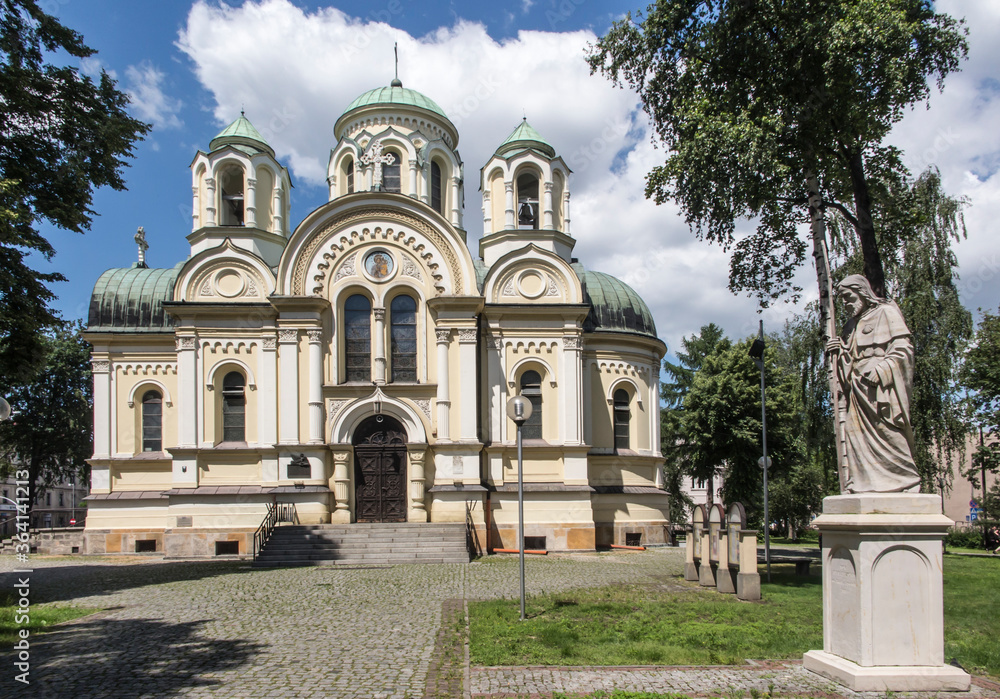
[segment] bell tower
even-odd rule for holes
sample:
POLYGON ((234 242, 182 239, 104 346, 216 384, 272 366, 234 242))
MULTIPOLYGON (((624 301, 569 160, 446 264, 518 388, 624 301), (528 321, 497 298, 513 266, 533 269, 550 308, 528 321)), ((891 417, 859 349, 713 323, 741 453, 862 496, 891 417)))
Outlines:
POLYGON ((210 141, 208 152, 198 151, 191 165, 192 177, 192 213, 191 254, 220 245, 227 237, 238 247, 251 251, 272 265, 276 265, 289 233, 291 181, 287 169, 276 160, 274 151, 242 112, 240 116, 210 141))
POLYGON ((568 261, 575 242, 569 235, 569 198, 568 177, 571 171, 552 146, 529 124, 525 118, 498 148, 481 172, 481 188, 483 195, 484 235, 480 242, 480 254, 486 264, 491 265, 505 253, 531 243, 554 252, 568 261))

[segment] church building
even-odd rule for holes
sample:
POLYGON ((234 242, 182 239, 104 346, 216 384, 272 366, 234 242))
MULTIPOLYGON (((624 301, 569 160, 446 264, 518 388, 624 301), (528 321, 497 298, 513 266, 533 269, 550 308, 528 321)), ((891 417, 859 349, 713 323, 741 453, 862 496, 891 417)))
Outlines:
POLYGON ((551 551, 586 551, 615 544, 662 544, 669 506, 662 485, 659 427, 659 367, 665 351, 647 305, 629 286, 576 260, 570 224, 570 171, 555 149, 524 120, 504 140, 478 173, 485 235, 470 249, 464 224, 465 179, 457 129, 436 102, 395 80, 356 98, 336 121, 328 169, 329 200, 292 228, 290 175, 264 139, 243 114, 214 138, 191 162, 192 222, 189 256, 171 268, 146 267, 140 230, 140 262, 101 274, 92 294, 86 338, 93 344, 94 446, 84 545, 86 553, 157 551, 169 556, 210 556, 220 552, 248 554, 270 503, 293 503, 298 521, 307 524, 378 522, 465 522, 479 551, 517 547, 517 429, 504 410, 509 398, 520 393, 534 408, 523 428, 525 534, 534 546, 551 551))

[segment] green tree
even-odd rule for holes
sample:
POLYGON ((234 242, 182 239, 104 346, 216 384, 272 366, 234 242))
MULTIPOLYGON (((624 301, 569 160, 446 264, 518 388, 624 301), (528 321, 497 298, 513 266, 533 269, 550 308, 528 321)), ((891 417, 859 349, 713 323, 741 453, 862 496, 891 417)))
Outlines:
POLYGON ((89 229, 94 212, 90 208, 95 187, 106 186, 119 190, 126 188, 121 173, 135 141, 147 133, 150 127, 127 114, 128 97, 115 88, 115 82, 103 70, 97 83, 74 67, 56 65, 50 61, 61 53, 78 60, 95 54, 84 42, 82 36, 42 11, 34 0, 3 0, 0 8, 0 144, 0 241, 0 383, 24 383, 42 364, 45 329, 57 320, 49 304, 55 297, 47 284, 65 279, 59 273, 43 273, 31 268, 27 259, 33 252, 50 259, 55 251, 38 229, 42 221, 79 233, 89 229))
MULTIPOLYGON (((724 339, 718 343, 714 352, 705 358, 693 381, 685 400, 680 422, 684 440, 681 449, 691 477, 707 480, 721 471, 724 478, 722 497, 724 502, 742 501, 747 509, 748 517, 759 520, 762 515, 762 472, 757 463, 761 453, 761 435, 760 373, 749 354, 753 337, 736 344, 724 339)), ((774 348, 769 347, 764 353, 765 369, 768 452, 773 460, 775 478, 790 473, 792 466, 801 461, 800 444, 796 437, 795 409, 792 384, 778 369, 774 348)))
MULTIPOLYGON (((963 386, 971 392, 968 399, 974 423, 986 435, 974 453, 972 466, 964 475, 972 480, 981 478, 985 488, 985 472, 1000 472, 1000 315, 983 312, 981 321, 966 355, 960 374, 963 386)), ((1000 520, 1000 509, 993 509, 987 514, 1000 520)), ((998 502, 990 499, 990 503, 998 502)))
POLYGON ((27 469, 32 487, 31 495, 33 503, 44 489, 70 478, 85 478, 88 468, 86 461, 92 454, 92 378, 90 360, 91 347, 82 337, 82 327, 78 322, 75 326, 59 325, 42 336, 42 368, 30 381, 10 387, 8 399, 17 416, 0 424, 0 476, 6 476, 16 469, 27 469))
POLYGON ((815 175, 824 208, 837 211, 850 225, 862 254, 864 272, 877 293, 884 296, 885 284, 878 239, 893 232, 876 230, 872 210, 904 184, 907 173, 899 150, 882 142, 908 107, 927 98, 933 78, 939 88, 968 52, 963 23, 934 10, 931 0, 815 0, 797 3, 768 0, 659 0, 637 24, 630 15, 614 24, 590 51, 590 68, 636 90, 668 155, 664 164, 653 169, 647 177, 646 195, 658 201, 676 200, 696 235, 731 250, 730 289, 755 292, 763 304, 798 290, 792 274, 805 260, 807 248, 798 226, 809 220, 806 180, 815 175), (745 237, 736 236, 736 220, 753 217, 757 229, 745 237))
MULTIPOLYGON (((665 457, 664 474, 665 489, 670 497, 671 522, 686 522, 688 512, 694 504, 682 488, 685 479, 691 477, 691 470, 687 462, 686 451, 683 447, 685 440, 679 421, 682 413, 684 400, 705 357, 711 354, 724 338, 723 330, 713 323, 701 327, 698 334, 682 338, 681 343, 683 350, 676 353, 678 360, 677 365, 664 359, 664 366, 668 379, 661 384, 661 398, 666 404, 666 409, 661 410, 661 445, 665 457)), ((709 483, 709 491, 714 489, 714 481, 709 483)))

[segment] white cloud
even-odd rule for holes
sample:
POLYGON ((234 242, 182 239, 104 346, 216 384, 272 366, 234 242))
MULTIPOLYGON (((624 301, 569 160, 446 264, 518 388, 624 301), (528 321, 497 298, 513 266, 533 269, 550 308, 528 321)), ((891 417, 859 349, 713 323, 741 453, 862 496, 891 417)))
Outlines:
POLYGON ((126 70, 127 87, 126 91, 136 114, 140 119, 152 123, 155 128, 179 128, 183 123, 177 115, 182 106, 182 101, 170 97, 163 92, 161 85, 165 77, 164 73, 148 62, 144 62, 136 66, 129 66, 126 70))
POLYGON ((533 0, 522 0, 522 13, 526 15, 534 4, 533 0))
MULTIPOLYGON (((576 253, 585 266, 618 276, 635 288, 651 306, 660 336, 675 350, 681 338, 714 321, 735 337, 755 333, 757 302, 728 292, 728 254, 694 238, 673 205, 656 206, 643 197, 645 173, 665 155, 651 145, 648 124, 635 96, 590 73, 584 59, 585 47, 597 38, 589 31, 561 33, 521 31, 516 37, 496 42, 481 24, 460 21, 418 38, 391 26, 401 8, 398 3, 360 20, 331 7, 308 13, 284 0, 261 0, 234 7, 196 2, 177 43, 193 62, 197 77, 216 99, 214 114, 220 126, 233 120, 242 108, 300 181, 322 187, 336 119, 356 96, 374 87, 387 85, 393 74, 393 43, 399 42, 401 80, 436 101, 459 128, 466 181, 466 220, 472 250, 482 228, 479 170, 523 116, 558 150, 572 169, 571 230, 578 242, 576 253)), ((952 192, 967 194, 977 205, 969 212, 970 240, 959 248, 961 260, 982 260, 990 247, 980 222, 1000 218, 1000 176, 992 175, 984 182, 969 176, 976 155, 989 151, 976 142, 992 143, 993 152, 1000 153, 997 104, 977 85, 987 78, 996 60, 978 55, 980 38, 974 33, 973 59, 960 80, 950 79, 947 94, 956 100, 910 116, 894 134, 910 153, 922 154, 933 145, 939 127, 957 129, 957 141, 948 143, 938 163, 952 192), (974 118, 964 118, 974 108, 979 110, 974 118)), ((776 330, 793 309, 783 303, 764 313, 766 327, 776 330)), ((816 297, 814 273, 807 263, 797 277, 807 300, 816 297)), ((973 298, 991 294, 995 306, 1000 269, 998 265, 973 298)), ((1000 22, 982 17, 976 22, 992 35, 990 53, 1000 44, 1000 22)), ((996 11, 975 6, 981 15, 996 11)))

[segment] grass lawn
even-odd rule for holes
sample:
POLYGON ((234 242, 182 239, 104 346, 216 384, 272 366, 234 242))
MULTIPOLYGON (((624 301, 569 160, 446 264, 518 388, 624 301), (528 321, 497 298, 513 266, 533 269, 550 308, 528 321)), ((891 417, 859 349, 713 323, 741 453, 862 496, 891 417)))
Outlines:
MULTIPOLYGON (((477 665, 679 665, 736 664, 748 659, 799 658, 806 650, 822 648, 822 598, 820 577, 795 577, 791 565, 773 565, 772 584, 762 583, 763 601, 750 604, 676 578, 664 584, 628 585, 574 591, 528 598, 525 623, 519 622, 517 599, 470 603, 470 659, 477 665)), ((946 660, 954 658, 972 672, 1000 677, 1000 619, 995 612, 1000 606, 1000 560, 946 557, 944 589, 946 660)))
POLYGON ((18 631, 22 628, 27 628, 32 636, 50 629, 53 625, 91 614, 100 610, 96 608, 80 607, 52 604, 32 604, 29 611, 30 622, 24 626, 16 624, 15 610, 19 598, 10 593, 3 593, 0 597, 0 647, 9 648, 18 641, 18 631))

